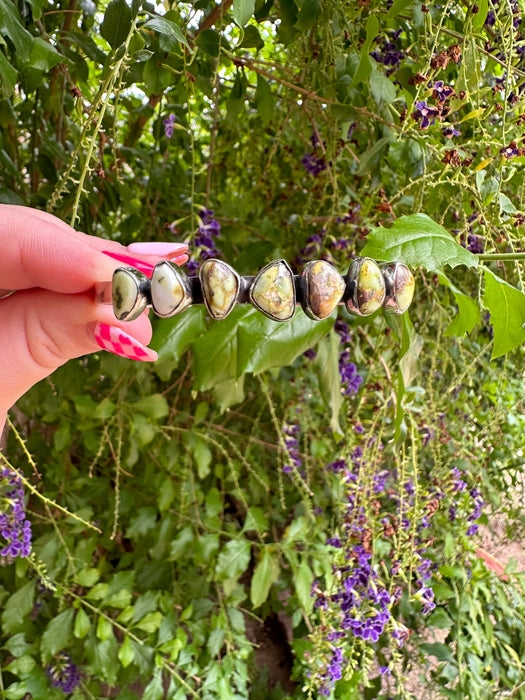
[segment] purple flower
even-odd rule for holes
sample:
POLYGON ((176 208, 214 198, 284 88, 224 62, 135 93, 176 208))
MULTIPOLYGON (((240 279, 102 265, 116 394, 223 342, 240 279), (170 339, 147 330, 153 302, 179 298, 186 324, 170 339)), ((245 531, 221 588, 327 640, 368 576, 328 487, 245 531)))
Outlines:
POLYGON ((176 119, 175 114, 171 113, 163 122, 165 135, 169 140, 173 136, 174 130, 175 121, 176 119))
POLYGON ((356 365, 350 361, 350 353, 349 349, 345 349, 341 354, 339 360, 339 369, 343 395, 349 395, 357 393, 359 387, 363 380, 357 372, 356 365))
POLYGON ((466 534, 468 537, 472 536, 476 534, 479 528, 480 527, 476 524, 473 524, 467 529, 466 534))
POLYGON ((422 129, 427 129, 429 126, 434 124, 436 118, 439 114, 439 110, 436 109, 427 105, 426 101, 416 101, 416 107, 415 118, 421 120, 420 127, 422 129))
POLYGON ((31 541, 32 537, 30 521, 25 518, 24 492, 21 479, 15 472, 8 468, 4 468, 0 474, 0 530, 0 534, 7 543, 0 551, 0 556, 18 557, 27 557, 31 552, 31 541))
POLYGON ((484 249, 484 242, 483 238, 475 234, 469 233, 468 236, 466 249, 475 254, 479 254, 483 253, 484 249))
POLYGON ((300 431, 299 425, 295 424, 293 425, 285 423, 283 427, 284 441, 289 462, 283 466, 283 473, 291 473, 296 468, 300 468, 302 465, 302 461, 299 452, 299 444, 296 436, 300 431))
POLYGON ((442 130, 442 133, 445 138, 451 138, 455 136, 460 136, 461 132, 451 125, 449 125, 442 130))
POLYGON ((433 97, 439 101, 437 102, 443 103, 450 97, 454 94, 454 90, 451 86, 446 86, 442 80, 438 80, 433 85, 433 97))
POLYGON ((311 174, 316 177, 327 168, 324 158, 315 155, 311 153, 306 153, 302 158, 301 162, 307 172, 311 174))
POLYGON ((199 213, 199 227, 193 238, 192 244, 194 248, 200 248, 199 256, 199 260, 190 260, 187 264, 187 269, 190 274, 194 273, 198 270, 200 263, 210 258, 215 258, 221 255, 220 250, 216 247, 215 240, 220 234, 221 224, 214 218, 214 211, 204 208, 199 213))
POLYGON ((63 652, 58 655, 56 662, 47 667, 46 672, 51 682, 54 687, 62 689, 64 693, 68 694, 72 693, 79 684, 81 679, 78 667, 71 661, 71 657, 66 653, 63 652))

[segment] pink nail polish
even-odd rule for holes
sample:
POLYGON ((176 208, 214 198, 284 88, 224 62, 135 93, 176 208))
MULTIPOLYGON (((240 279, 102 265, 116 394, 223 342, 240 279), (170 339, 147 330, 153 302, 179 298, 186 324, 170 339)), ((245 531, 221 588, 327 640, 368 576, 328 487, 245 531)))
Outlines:
POLYGON ((169 262, 172 262, 180 266, 187 262, 189 258, 187 255, 178 255, 177 257, 169 258, 168 259, 169 262))
POLYGON ((146 361, 156 361, 158 357, 156 352, 147 347, 118 327, 102 323, 96 323, 93 329, 94 338, 99 346, 103 349, 120 356, 135 360, 146 361))
POLYGON ((163 257, 171 258, 186 252, 188 247, 187 244, 159 242, 138 242, 127 245, 127 250, 133 253, 152 255, 163 257))
POLYGON ((151 277, 154 267, 154 265, 138 260, 133 257, 108 251, 101 251, 106 255, 118 261, 126 264, 133 267, 143 273, 149 277, 151 277))

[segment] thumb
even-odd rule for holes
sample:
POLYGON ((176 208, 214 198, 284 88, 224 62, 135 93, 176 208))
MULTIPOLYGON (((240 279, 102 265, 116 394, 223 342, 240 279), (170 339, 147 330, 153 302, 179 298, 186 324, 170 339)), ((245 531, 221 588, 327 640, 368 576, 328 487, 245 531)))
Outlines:
POLYGON ((34 384, 47 376, 70 359, 98 351, 102 348, 133 359, 156 360, 156 353, 146 347, 151 338, 151 326, 146 314, 130 323, 119 323, 115 318, 110 307, 96 304, 90 294, 64 294, 38 289, 32 289, 18 292, 0 302, 0 413, 8 409, 34 384))

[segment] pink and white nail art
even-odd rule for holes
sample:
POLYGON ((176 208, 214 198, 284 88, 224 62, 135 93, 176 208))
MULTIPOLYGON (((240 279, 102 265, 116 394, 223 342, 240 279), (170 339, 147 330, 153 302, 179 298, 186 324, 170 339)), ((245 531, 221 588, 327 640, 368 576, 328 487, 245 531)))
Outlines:
POLYGON ((93 330, 95 339, 97 343, 101 348, 119 356, 125 357, 130 359, 144 361, 155 361, 158 359, 155 351, 147 347, 118 327, 102 323, 97 323, 93 330))

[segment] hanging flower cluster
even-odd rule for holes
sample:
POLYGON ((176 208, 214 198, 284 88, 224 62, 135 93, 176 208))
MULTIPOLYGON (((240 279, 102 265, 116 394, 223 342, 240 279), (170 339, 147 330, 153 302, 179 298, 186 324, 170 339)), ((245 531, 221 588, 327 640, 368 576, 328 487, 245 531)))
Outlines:
POLYGON ((0 474, 0 486, 3 492, 0 496, 0 534, 7 543, 0 551, 0 555, 6 557, 27 557, 31 552, 31 523, 26 518, 24 499, 24 491, 21 479, 15 472, 8 468, 4 468, 0 474))

